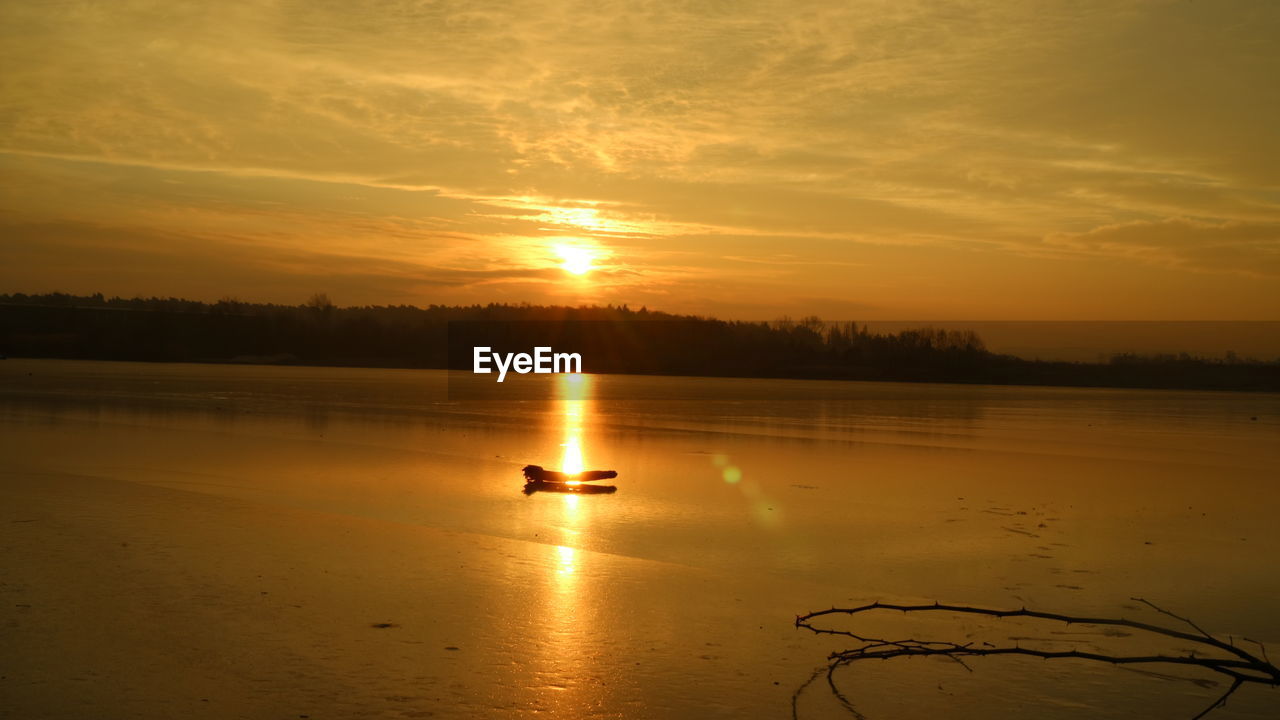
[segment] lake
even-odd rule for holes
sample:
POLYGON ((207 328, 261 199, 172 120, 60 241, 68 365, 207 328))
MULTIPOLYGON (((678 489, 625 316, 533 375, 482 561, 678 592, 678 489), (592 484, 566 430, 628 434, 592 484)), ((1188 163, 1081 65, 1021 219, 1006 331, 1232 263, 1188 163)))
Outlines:
MULTIPOLYGON (((620 376, 533 376, 507 387, 439 371, 95 362, 11 359, 0 362, 0 646, 0 717, 802 717, 922 718, 1191 717, 1223 692, 1219 677, 1205 671, 1024 658, 906 658, 848 666, 834 675, 844 699, 813 673, 850 640, 795 629, 797 613, 876 601, 956 603, 1174 623, 1130 598, 1143 597, 1220 634, 1280 645, 1280 395, 1261 394, 620 376), (523 494, 520 468, 529 462, 557 469, 615 469, 615 495, 523 494)), ((1149 648, 1149 641, 1085 626, 890 614, 864 616, 853 627, 879 637, 1001 640, 1086 648, 1149 648)), ((1213 718, 1274 718, 1280 699, 1275 690, 1245 686, 1213 718)))

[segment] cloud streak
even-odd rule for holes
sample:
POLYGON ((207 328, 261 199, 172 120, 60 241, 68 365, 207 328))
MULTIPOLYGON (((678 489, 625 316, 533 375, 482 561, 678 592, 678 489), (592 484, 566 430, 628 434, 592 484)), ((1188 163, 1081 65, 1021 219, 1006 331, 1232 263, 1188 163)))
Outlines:
MULTIPOLYGON (((353 296, 450 303, 480 296, 476 286, 554 300, 549 244, 566 237, 598 243, 610 256, 593 295, 572 291, 565 298, 657 298, 676 310, 737 307, 733 294, 752 293, 756 305, 817 301, 816 311, 944 314, 959 309, 994 318, 1025 299, 972 286, 1010 284, 1008 272, 1040 277, 1039 312, 1069 313, 1061 296, 1084 276, 1108 277, 1116 262, 1154 299, 1143 314, 1176 317, 1182 306, 1173 289, 1220 298, 1228 275, 1237 283, 1214 307, 1235 317, 1274 314, 1275 239, 1268 229, 1280 222, 1280 97, 1270 88, 1280 72, 1280 9, 1273 3, 1097 2, 989 3, 973 0, 833 2, 643 3, 339 2, 120 3, 110 6, 10 3, 0 8, 0 211, 34 227, 86 224, 119 232, 92 234, 104 250, 129 248, 128 236, 198 238, 256 268, 255 256, 340 257, 379 268, 353 296), (474 281, 378 284, 387 267, 394 276, 419 272, 474 281), (756 267, 786 255, 766 277, 756 267)), ((226 269, 225 280, 246 297, 271 291, 266 279, 226 269)), ((48 253, 26 276, 57 285, 59 264, 48 253)))
POLYGON ((1154 222, 1140 221, 1099 227, 1083 233, 1053 235, 1046 239, 1049 243, 1084 252, 1134 257, 1152 262, 1163 263, 1204 272, 1222 272, 1250 276, 1275 278, 1280 275, 1280 223, 1254 223, 1232 222, 1217 224, 1179 218, 1154 222))

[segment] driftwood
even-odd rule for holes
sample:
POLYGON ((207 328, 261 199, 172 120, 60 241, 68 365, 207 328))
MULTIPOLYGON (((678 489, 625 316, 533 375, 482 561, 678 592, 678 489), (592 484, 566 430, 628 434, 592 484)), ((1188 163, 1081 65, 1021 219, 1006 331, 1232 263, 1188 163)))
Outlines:
POLYGON ((592 470, 575 473, 566 473, 547 470, 537 465, 527 465, 521 471, 528 482, 564 483, 569 482, 589 482, 617 477, 617 472, 612 470, 592 470))
POLYGON ((550 492, 576 494, 609 494, 617 491, 617 487, 612 485, 572 484, 556 482, 528 481, 524 486, 523 492, 527 495, 531 495, 537 492, 550 492))
MULTIPOLYGON (((1207 632, 1191 620, 1168 611, 1142 598, 1131 598, 1190 627, 1194 632, 1120 618, 1102 618, 1075 616, 1026 609, 1002 610, 945 604, 907 605, 877 602, 854 608, 835 608, 807 613, 796 618, 795 625, 818 634, 846 636, 862 644, 858 647, 833 653, 828 657, 827 681, 838 700, 857 717, 861 717, 835 685, 832 674, 841 666, 862 660, 917 656, 943 656, 965 665, 963 657, 1015 655, 1052 659, 1075 658, 1122 665, 1135 664, 1161 664, 1204 668, 1229 678, 1231 682, 1227 690, 1210 705, 1191 719, 1198 720, 1224 705, 1232 694, 1246 683, 1280 686, 1280 668, 1272 664, 1262 643, 1246 638, 1240 639, 1257 647, 1257 654, 1237 645, 1233 636, 1224 640, 1207 632), (889 640, 862 636, 854 632, 813 625, 815 619, 833 615, 859 615, 873 611, 936 612, 986 616, 997 618, 1028 618, 1098 626, 1119 626, 1192 643, 1212 651, 1214 655, 1198 655, 1194 649, 1183 655, 1121 655, 1079 650, 1045 650, 1021 647, 1016 642, 1011 646, 911 639, 889 640)), ((816 673, 797 691, 797 695, 817 677, 816 673)))

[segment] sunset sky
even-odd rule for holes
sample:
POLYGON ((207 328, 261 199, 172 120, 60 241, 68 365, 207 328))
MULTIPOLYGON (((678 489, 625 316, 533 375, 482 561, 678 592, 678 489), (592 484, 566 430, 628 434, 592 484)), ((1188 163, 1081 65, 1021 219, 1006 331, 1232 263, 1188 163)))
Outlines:
POLYGON ((815 313, 830 319, 1280 319, 1280 4, 1269 0, 952 2, 872 1, 511 2, 5 2, 0 9, 0 292, 76 292, 300 303, 321 290, 339 304, 518 302, 613 303, 748 319, 815 313))

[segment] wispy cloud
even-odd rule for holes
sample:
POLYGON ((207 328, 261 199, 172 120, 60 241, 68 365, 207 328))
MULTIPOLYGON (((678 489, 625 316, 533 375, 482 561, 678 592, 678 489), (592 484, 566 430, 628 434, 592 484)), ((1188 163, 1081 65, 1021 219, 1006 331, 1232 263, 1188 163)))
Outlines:
POLYGON ((1280 275, 1280 223, 1253 223, 1231 222, 1214 224, 1183 219, 1171 219, 1153 222, 1140 221, 1104 226, 1081 233, 1051 235, 1046 242, 1085 252, 1127 257, 1205 272, 1228 273, 1247 276, 1275 278, 1280 275))
MULTIPOLYGON (((744 291, 781 306, 806 297, 831 309, 878 308, 894 318, 950 295, 991 318, 1016 299, 967 285, 1013 272, 1038 276, 1043 292, 1064 292, 1082 275, 1122 261, 1139 285, 1165 289, 1176 273, 1188 291, 1212 296, 1233 273, 1232 314, 1273 312, 1275 239, 1266 229, 1280 222, 1280 96, 1270 89, 1280 72, 1280 6, 1268 2, 1208 3, 1078 0, 1029 4, 968 1, 601 3, 456 1, 156 3, 124 0, 106 6, 8 3, 0 7, 0 211, 35 228, 79 223, 121 231, 94 235, 107 251, 135 232, 159 246, 168 237, 197 238, 256 267, 253 258, 283 253, 380 267, 356 296, 454 302, 498 291, 554 298, 552 243, 566 237, 597 243, 608 260, 596 275, 596 298, 659 297, 684 309, 733 305, 744 291), (396 273, 458 279, 413 285, 375 279, 396 273)), ((263 278, 246 272, 237 293, 275 293, 263 278)), ((56 263, 31 267, 25 276, 56 284, 56 263)), ((1066 313, 1065 298, 1042 297, 1044 312, 1066 313)))

